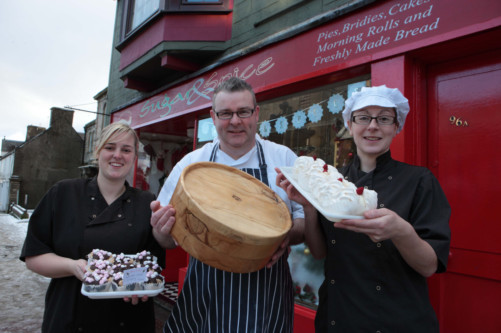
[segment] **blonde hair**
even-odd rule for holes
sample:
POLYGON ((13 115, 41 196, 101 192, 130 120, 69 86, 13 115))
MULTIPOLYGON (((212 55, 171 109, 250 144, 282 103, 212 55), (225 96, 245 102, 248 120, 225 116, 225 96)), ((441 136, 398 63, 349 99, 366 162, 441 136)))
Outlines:
POLYGON ((133 135, 134 139, 134 147, 135 155, 137 156, 139 144, 139 139, 134 129, 131 128, 128 124, 121 122, 117 122, 108 125, 102 129, 94 154, 95 158, 97 159, 100 152, 103 148, 109 141, 114 135, 126 134, 128 133, 133 135))

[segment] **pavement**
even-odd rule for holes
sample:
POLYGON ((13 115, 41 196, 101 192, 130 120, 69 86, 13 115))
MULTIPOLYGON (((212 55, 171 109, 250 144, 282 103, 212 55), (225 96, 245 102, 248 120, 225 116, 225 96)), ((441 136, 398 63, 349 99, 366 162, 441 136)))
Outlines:
POLYGON ((26 233, 28 220, 20 220, 8 214, 0 213, 0 275, 4 281, 0 285, 0 293, 2 301, 0 304, 0 332, 7 333, 27 333, 40 332, 43 315, 45 293, 49 283, 50 279, 43 277, 28 270, 23 262, 19 260, 19 257, 26 233))
MULTIPOLYGON (((50 279, 32 272, 26 268, 24 262, 20 261, 19 257, 26 233, 28 220, 20 220, 10 214, 0 213, 0 275, 4 281, 0 285, 0 293, 2 301, 0 305, 0 333, 29 333, 40 332, 43 316, 45 295, 50 279)), ((162 327, 172 308, 172 302, 165 302, 158 296, 155 300, 155 311, 157 319, 157 333, 162 332, 162 327)))

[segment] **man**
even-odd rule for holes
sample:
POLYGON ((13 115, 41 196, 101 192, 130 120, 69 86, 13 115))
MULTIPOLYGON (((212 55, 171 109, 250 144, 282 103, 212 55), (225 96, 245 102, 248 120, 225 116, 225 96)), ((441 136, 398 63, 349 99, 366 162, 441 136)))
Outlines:
POLYGON ((194 258, 190 259, 184 286, 177 303, 164 327, 164 332, 206 332, 210 331, 233 332, 292 332, 294 303, 292 282, 288 265, 286 252, 288 245, 303 242, 304 219, 302 207, 288 199, 286 193, 273 183, 276 176, 275 167, 292 165, 297 157, 289 148, 260 138, 256 133, 259 116, 259 109, 251 85, 238 78, 232 78, 220 84, 214 93, 210 113, 219 136, 214 141, 187 155, 175 166, 162 188, 157 201, 151 204, 153 212, 151 223, 157 236, 163 237, 165 247, 172 247, 176 245, 170 235, 170 231, 175 221, 175 207, 168 205, 183 169, 191 163, 202 161, 210 161, 225 164, 246 171, 272 188, 282 197, 290 209, 293 219, 293 226, 285 240, 266 266, 257 272, 241 274, 222 271, 207 265, 194 258))

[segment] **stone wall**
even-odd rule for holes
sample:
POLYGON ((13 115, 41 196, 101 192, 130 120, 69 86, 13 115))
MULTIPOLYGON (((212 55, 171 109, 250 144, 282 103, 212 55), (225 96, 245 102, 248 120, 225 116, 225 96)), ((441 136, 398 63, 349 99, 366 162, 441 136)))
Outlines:
MULTIPOLYGON (((26 143, 21 147, 16 150, 16 154, 13 171, 13 175, 19 177, 21 181, 19 189, 19 204, 26 208, 31 209, 35 208, 38 203, 45 193, 59 180, 71 178, 80 178, 81 174, 79 168, 82 164, 82 158, 84 142, 80 135, 76 132, 72 126, 73 116, 74 111, 60 108, 51 108, 51 126, 45 131, 26 143)), ((12 189, 10 193, 15 193, 12 189)))

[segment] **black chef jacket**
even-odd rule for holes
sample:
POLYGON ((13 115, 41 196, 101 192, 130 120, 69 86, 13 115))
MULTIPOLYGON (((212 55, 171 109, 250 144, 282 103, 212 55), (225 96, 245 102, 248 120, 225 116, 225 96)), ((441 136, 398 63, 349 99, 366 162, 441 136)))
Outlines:
MULTIPOLYGON (((390 239, 375 243, 367 235, 346 230, 337 229, 324 217, 320 215, 319 219, 325 235, 327 246, 327 256, 325 262, 325 279, 319 291, 319 305, 315 322, 316 332, 366 332, 423 333, 438 332, 438 325, 435 313, 429 302, 426 279, 410 267, 403 259, 390 239)), ((340 171, 350 181, 355 183, 357 187, 363 186, 378 192, 378 207, 391 209, 412 225, 420 237, 431 245, 438 257, 438 272, 443 272, 446 268, 450 242, 450 231, 448 223, 450 215, 450 206, 437 180, 429 170, 423 167, 414 166, 393 160, 389 151, 378 157, 376 169, 368 173, 360 172, 360 160, 356 156, 353 163, 340 171)))
MULTIPOLYGON (((158 262, 162 267, 165 262, 165 252, 154 239, 150 222, 151 213, 150 202, 154 200, 154 195, 131 187, 126 182, 126 191, 109 206, 99 191, 96 178, 90 179, 76 179, 60 181, 49 190, 40 202, 30 218, 27 235, 21 254, 20 259, 24 261, 26 257, 49 253, 74 259, 86 259, 86 255, 96 248, 116 253, 134 254, 143 250, 148 250, 158 257, 158 262)), ((42 332, 155 332, 154 308, 153 299, 135 306, 120 299, 91 299, 81 294, 81 282, 76 277, 52 278, 47 291, 42 332)))

